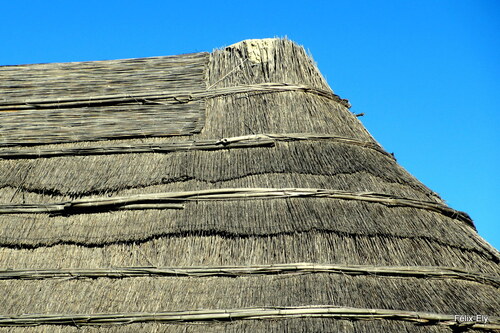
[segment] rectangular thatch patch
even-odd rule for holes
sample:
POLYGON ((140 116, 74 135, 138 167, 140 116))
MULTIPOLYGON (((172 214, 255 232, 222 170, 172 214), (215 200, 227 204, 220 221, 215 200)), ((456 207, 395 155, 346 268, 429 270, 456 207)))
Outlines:
POLYGON ((7 146, 102 140, 108 138, 118 138, 151 136, 188 135, 200 131, 203 126, 204 112, 203 100, 189 101, 188 91, 205 89, 205 70, 208 59, 208 53, 197 53, 184 55, 149 58, 78 63, 44 64, 0 67, 0 146, 7 146))

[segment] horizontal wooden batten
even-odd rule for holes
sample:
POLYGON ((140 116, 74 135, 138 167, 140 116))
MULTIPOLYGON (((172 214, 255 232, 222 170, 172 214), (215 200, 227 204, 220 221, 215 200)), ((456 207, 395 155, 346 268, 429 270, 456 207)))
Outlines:
POLYGON ((347 107, 345 100, 328 90, 316 88, 301 84, 295 84, 275 82, 249 85, 244 85, 220 88, 195 90, 184 90, 172 89, 168 91, 151 91, 143 93, 105 95, 51 99, 38 99, 18 101, 0 101, 0 111, 9 111, 13 112, 23 110, 39 110, 57 108, 75 108, 105 105, 106 106, 120 104, 140 104, 163 105, 166 101, 175 104, 181 104, 193 101, 243 93, 266 93, 281 92, 300 91, 320 96, 334 100, 342 104, 347 107))
POLYGON ((191 267, 127 267, 93 268, 86 269, 77 268, 5 270, 0 270, 0 280, 9 280, 13 279, 30 280, 57 279, 111 278, 158 277, 209 277, 213 276, 230 277, 236 277, 256 275, 272 275, 321 273, 351 275, 355 276, 364 275, 375 277, 413 278, 434 279, 451 279, 475 282, 500 288, 500 278, 451 267, 421 266, 384 266, 362 265, 347 265, 304 263, 289 263, 287 264, 259 265, 241 266, 213 266, 191 267))
POLYGON ((490 317, 484 322, 475 321, 465 322, 459 322, 456 315, 435 313, 399 310, 343 307, 328 305, 314 305, 312 306, 282 307, 262 307, 231 309, 221 309, 163 312, 120 313, 98 314, 31 314, 0 316, 0 326, 22 326, 55 325, 85 326, 90 325, 121 325, 125 324, 155 322, 159 323, 191 322, 251 320, 300 318, 331 318, 351 320, 384 320, 412 322, 421 325, 434 325, 455 328, 465 327, 473 329, 489 331, 500 329, 500 320, 496 317, 490 317))
POLYGON ((377 144, 372 142, 323 134, 299 133, 291 133, 289 134, 264 134, 250 135, 220 139, 193 141, 187 141, 147 144, 140 143, 134 144, 108 145, 97 145, 84 147, 80 148, 76 147, 47 149, 27 148, 21 149, 8 149, 0 150, 0 159, 23 159, 46 158, 64 156, 109 155, 114 154, 161 153, 168 153, 181 151, 204 150, 213 150, 239 148, 274 146, 275 142, 280 141, 315 141, 319 140, 324 141, 336 142, 355 145, 375 150, 392 158, 392 156, 386 152, 377 144))
POLYGON ((88 141, 123 138, 186 135, 197 133, 203 128, 204 116, 204 99, 244 93, 251 94, 300 91, 328 98, 345 105, 342 99, 330 91, 301 85, 282 83, 263 83, 259 84, 221 88, 210 90, 203 89, 191 90, 162 89, 165 91, 154 91, 107 95, 51 99, 38 99, 19 101, 0 101, 0 118, 3 128, 3 135, 0 141, 0 147, 88 141))
POLYGON ((355 200, 381 204, 391 207, 409 207, 433 211, 454 219, 464 222, 470 227, 475 228, 473 222, 467 214, 453 209, 441 203, 404 198, 382 193, 366 192, 350 192, 338 190, 307 188, 227 188, 221 189, 178 192, 169 192, 133 195, 122 197, 109 197, 86 199, 80 199, 71 201, 47 204, 34 204, 0 205, 0 214, 44 213, 49 214, 77 214, 127 209, 131 205, 135 206, 139 204, 144 205, 165 203, 180 203, 192 201, 246 200, 263 199, 308 198, 326 198, 342 200, 355 200))

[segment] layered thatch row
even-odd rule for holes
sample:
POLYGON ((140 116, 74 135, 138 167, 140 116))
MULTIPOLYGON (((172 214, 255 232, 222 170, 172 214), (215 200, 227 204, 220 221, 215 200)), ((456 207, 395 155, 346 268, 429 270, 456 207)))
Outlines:
MULTIPOLYGON (((314 176, 334 176, 348 174, 364 173, 381 179, 378 183, 395 183, 401 187, 411 187, 431 200, 435 195, 398 165, 391 157, 369 148, 328 140, 307 140, 291 142, 276 142, 275 147, 269 148, 250 147, 246 149, 233 149, 210 151, 200 151, 196 150, 163 154, 146 154, 110 155, 44 158, 27 160, 8 160, 0 162, 0 170, 3 174, 0 187, 10 186, 21 187, 28 191, 32 191, 75 196, 116 192, 124 189, 171 183, 189 179, 213 183, 217 183, 255 175, 270 174, 295 174, 298 180, 314 176)), ((256 185, 256 187, 284 187, 280 184, 256 185)), ((307 187, 299 183, 290 187, 307 187)), ((331 183, 329 188, 338 189, 331 183)), ((357 191, 354 187, 345 190, 357 191)), ((356 187, 362 188, 362 183, 356 187)), ((370 187, 362 190, 372 190, 370 187)))
MULTIPOLYGON (((185 332, 253 331, 448 332, 455 330, 485 331, 498 329, 500 254, 478 236, 468 215, 449 208, 441 198, 405 171, 370 135, 348 109, 349 103, 334 94, 303 49, 288 40, 248 40, 208 54, 112 62, 57 65, 40 65, 0 68, 10 76, 0 88, 9 93, 0 102, 0 116, 11 121, 2 134, 0 153, 0 269, 0 325, 33 325, 32 331, 71 332, 71 325, 129 324, 105 331, 135 330, 185 332), (28 113, 35 122, 39 115, 78 129, 69 113, 82 116, 81 124, 91 124, 93 114, 115 115, 119 107, 128 124, 95 122, 98 132, 89 127, 85 137, 76 135, 57 141, 40 133, 48 129, 33 123, 39 134, 15 120, 28 113), (479 322, 460 323, 453 315, 480 314, 491 316, 490 326, 479 322), (100 141, 103 128, 120 140, 100 141), (153 115, 145 122, 134 118, 136 113, 153 115), (54 78, 45 88, 29 86, 54 78), (30 136, 47 144, 31 146, 30 136), (89 103, 82 100, 82 92, 93 95, 89 103), (104 72, 102 79, 83 80, 104 72), (119 132, 125 130, 130 134, 124 139, 119 132), (191 119, 182 124, 171 119, 191 119), (67 108, 56 111, 57 102, 67 108)), ((80 330, 95 331, 90 326, 80 330)))
MULTIPOLYGON (((0 214, 4 230, 0 235, 3 245, 37 247, 44 245, 71 243, 94 245, 107 244, 115 242, 140 241, 152 237, 156 238, 165 235, 201 234, 205 233, 250 236, 274 235, 295 232, 304 232, 316 230, 357 235, 420 238, 464 249, 480 251, 486 258, 497 258, 494 252, 486 250, 477 239, 470 235, 470 227, 464 222, 431 210, 408 205, 387 210, 387 204, 392 207, 397 202, 392 199, 360 196, 364 199, 375 199, 371 201, 316 197, 292 197, 281 199, 279 195, 276 199, 271 199, 225 200, 210 201, 200 200, 186 202, 184 208, 176 206, 168 206, 163 209, 115 211, 113 198, 109 198, 111 206, 106 206, 105 200, 101 208, 86 205, 65 208, 65 204, 48 206, 21 205, 17 206, 6 206, 6 211, 12 214, 0 214), (16 210, 41 211, 54 207, 53 213, 63 213, 67 210, 69 215, 29 214, 14 214, 16 210), (391 218, 391 211, 398 209, 398 219, 391 218), (373 223, 369 223, 362 218, 369 214, 373 223), (399 223, 405 227, 394 228, 394 223, 399 223), (139 219, 141 224, 133 223, 139 219)), ((148 204, 144 200, 132 201, 130 209, 137 209, 136 204, 148 204)), ((151 204, 158 204, 162 201, 154 199, 151 204)), ((167 199, 163 204, 173 204, 167 199)), ((347 196, 343 192, 340 197, 347 196)))
MULTIPOLYGON (((52 237, 47 239, 40 235, 35 244, 29 239, 11 238, 9 243, 3 245, 0 258, 2 267, 17 269, 24 268, 32 269, 67 268, 133 267, 192 266, 250 265, 304 262, 373 265, 420 266, 449 266, 497 276, 498 265, 481 251, 452 246, 424 237, 405 237, 394 235, 368 235, 310 230, 271 235, 257 235, 253 236, 224 233, 214 234, 212 230, 175 234, 157 234, 146 225, 142 231, 138 225, 125 240, 117 240, 112 233, 104 239, 96 233, 75 241, 64 235, 60 238, 52 237), (49 267, 47 262, 55 264, 49 267)), ((101 233, 108 231, 102 227, 101 233)), ((64 230, 60 227, 56 230, 64 230)), ((126 237, 122 234, 117 236, 126 237)))
POLYGON ((325 305, 331 305, 370 309, 385 309, 439 313, 444 315, 459 314, 470 314, 473 307, 476 314, 485 314, 493 318, 500 305, 497 295, 498 289, 490 285, 452 279, 436 279, 358 276, 331 274, 318 272, 313 274, 287 275, 266 275, 243 277, 198 277, 194 278, 178 277, 142 277, 115 279, 101 278, 90 280, 69 279, 63 280, 52 279, 38 280, 2 280, 1 284, 3 316, 13 316, 24 314, 58 314, 143 313, 203 309, 233 309, 253 307, 283 307, 325 305), (39 302, 38 298, 43 298, 45 302, 39 302))

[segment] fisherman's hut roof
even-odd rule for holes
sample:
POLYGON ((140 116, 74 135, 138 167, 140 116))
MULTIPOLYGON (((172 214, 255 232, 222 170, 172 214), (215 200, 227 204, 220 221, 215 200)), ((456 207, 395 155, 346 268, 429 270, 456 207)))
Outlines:
POLYGON ((447 206, 442 199, 398 165, 394 158, 379 145, 349 110, 349 102, 334 94, 303 48, 286 39, 247 40, 209 53, 126 60, 8 66, 0 67, 0 328, 0 332, 113 332, 132 331, 183 332, 322 332, 428 332, 489 331, 500 328, 500 282, 499 253, 479 236, 469 216, 447 206), (477 320, 462 323, 454 315, 489 315, 487 323, 477 320))

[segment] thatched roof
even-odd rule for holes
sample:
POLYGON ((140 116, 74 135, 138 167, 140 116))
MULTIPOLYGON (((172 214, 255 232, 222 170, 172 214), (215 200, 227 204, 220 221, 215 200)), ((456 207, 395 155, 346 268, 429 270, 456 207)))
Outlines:
POLYGON ((105 331, 232 332, 333 331, 356 332, 417 332, 490 331, 500 327, 500 254, 478 235, 468 215, 448 207, 442 199, 403 169, 371 136, 349 109, 349 102, 334 94, 303 49, 286 39, 249 40, 209 53, 113 61, 0 67, 0 327, 0 332, 84 332, 105 331), (467 318, 455 319, 455 315, 489 315, 487 323, 467 318))

